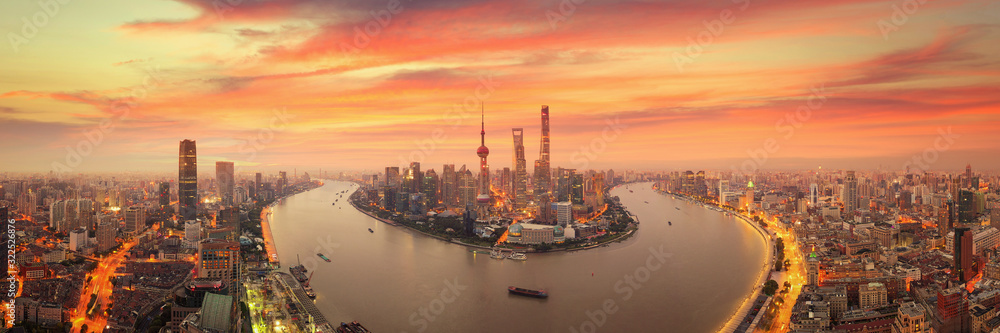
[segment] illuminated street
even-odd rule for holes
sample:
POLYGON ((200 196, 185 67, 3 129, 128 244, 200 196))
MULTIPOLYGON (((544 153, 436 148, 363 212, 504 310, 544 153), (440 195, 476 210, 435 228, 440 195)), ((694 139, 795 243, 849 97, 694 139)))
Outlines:
POLYGON ((89 332, 101 332, 107 324, 107 317, 104 312, 108 310, 107 305, 111 303, 109 298, 114 288, 110 280, 114 273, 125 261, 124 257, 128 254, 129 249, 136 245, 135 241, 130 241, 125 243, 116 251, 101 260, 96 268, 87 276, 90 280, 85 286, 78 306, 72 319, 72 332, 79 332, 82 325, 86 324, 89 332), (88 310, 87 305, 91 302, 91 294, 96 294, 97 301, 88 310))
POLYGON ((786 332, 790 330, 788 323, 790 320, 792 308, 802 289, 806 282, 806 272, 803 263, 803 257, 792 234, 786 230, 778 227, 779 222, 775 219, 769 223, 769 230, 774 231, 776 236, 782 238, 785 245, 785 250, 786 259, 790 262, 791 266, 785 268, 783 272, 784 281, 779 281, 779 291, 784 288, 783 285, 785 281, 790 282, 792 286, 789 293, 783 295, 779 293, 775 296, 781 296, 783 301, 774 320, 774 324, 768 332, 786 332))

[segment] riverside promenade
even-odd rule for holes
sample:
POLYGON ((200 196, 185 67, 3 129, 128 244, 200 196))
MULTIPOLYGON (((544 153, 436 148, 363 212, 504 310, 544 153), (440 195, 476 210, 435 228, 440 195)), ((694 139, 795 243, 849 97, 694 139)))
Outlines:
MULTIPOLYGON (((743 215, 736 214, 739 218, 753 227, 761 235, 762 240, 766 242, 766 247, 767 251, 764 252, 764 263, 761 269, 761 273, 753 290, 744 300, 740 307, 734 313, 729 320, 719 331, 724 333, 737 332, 741 325, 743 320, 752 309, 755 304, 758 297, 762 295, 762 288, 768 277, 772 267, 774 258, 773 254, 774 245, 769 233, 752 220, 743 215)), ((752 332, 756 327, 749 327, 748 331, 752 332)))
MULTIPOLYGON (((750 218, 736 212, 728 211, 752 227, 761 236, 761 240, 766 243, 766 250, 763 255, 760 273, 756 283, 753 289, 746 297, 739 307, 725 324, 721 326, 718 332, 723 333, 728 333, 737 332, 747 314, 751 311, 757 300, 762 294, 762 288, 768 277, 773 265, 774 255, 774 244, 770 233, 750 218)), ((667 192, 656 190, 659 192, 673 197, 677 199, 694 202, 701 204, 693 199, 667 192)), ((754 327, 750 327, 749 331, 753 331, 754 327)))

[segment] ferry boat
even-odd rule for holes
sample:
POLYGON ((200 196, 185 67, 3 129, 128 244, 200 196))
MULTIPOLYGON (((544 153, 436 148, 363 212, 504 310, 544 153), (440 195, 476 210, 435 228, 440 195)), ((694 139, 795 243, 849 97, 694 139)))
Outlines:
POLYGON ((680 208, 679 207, 675 207, 676 210, 680 210, 680 208))
POLYGON ((321 253, 317 253, 317 257, 318 256, 327 262, 331 262, 331 259, 330 259, 323 254, 321 253))
POLYGON ((493 249, 490 254, 491 258, 496 259, 501 259, 499 260, 505 259, 505 258, 502 252, 498 249, 493 249))
POLYGON ((514 260, 518 260, 522 261, 527 260, 527 256, 523 253, 516 252, 512 252, 508 258, 509 259, 514 260))
POLYGON ((672 222, 670 221, 668 221, 668 225, 672 226, 672 222))
POLYGON ((368 230, 370 233, 374 233, 374 231, 370 228, 368 228, 368 230))
POLYGON ((539 298, 547 298, 548 294, 543 290, 534 290, 519 288, 510 285, 508 289, 510 294, 539 298))

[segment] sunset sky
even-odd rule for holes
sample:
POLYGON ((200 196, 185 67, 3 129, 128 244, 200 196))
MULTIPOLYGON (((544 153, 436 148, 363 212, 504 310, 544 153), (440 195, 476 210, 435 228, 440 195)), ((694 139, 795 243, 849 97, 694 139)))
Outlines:
POLYGON ((482 0, 272 0, 110 0, 97 2, 52 0, 46 6, 32 1, 5 1, 0 7, 0 30, 5 36, 0 60, 0 171, 49 171, 59 162, 74 172, 176 170, 179 140, 196 139, 201 172, 212 172, 216 160, 232 161, 253 171, 320 167, 330 170, 377 169, 415 159, 436 170, 445 162, 476 167, 481 100, 485 105, 486 140, 493 170, 511 166, 511 127, 524 127, 528 168, 539 155, 540 105, 550 106, 553 165, 574 168, 729 169, 740 165, 772 139, 776 147, 757 163, 764 168, 903 168, 904 162, 931 149, 939 156, 930 169, 957 169, 969 162, 979 169, 994 169, 1000 158, 1000 3, 993 1, 885 1, 853 0, 746 1, 482 0), (950 129, 949 144, 935 148, 935 141, 950 129))

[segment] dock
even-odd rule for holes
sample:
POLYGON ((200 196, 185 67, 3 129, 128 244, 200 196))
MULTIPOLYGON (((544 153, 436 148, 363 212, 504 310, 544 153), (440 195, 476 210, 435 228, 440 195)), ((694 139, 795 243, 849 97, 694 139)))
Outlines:
POLYGON ((333 327, 316 306, 314 302, 307 295, 297 280, 289 274, 283 272, 275 273, 279 278, 278 280, 290 293, 291 298, 303 309, 310 315, 312 324, 315 325, 317 332, 334 332, 333 327))

